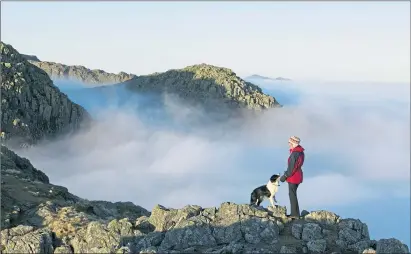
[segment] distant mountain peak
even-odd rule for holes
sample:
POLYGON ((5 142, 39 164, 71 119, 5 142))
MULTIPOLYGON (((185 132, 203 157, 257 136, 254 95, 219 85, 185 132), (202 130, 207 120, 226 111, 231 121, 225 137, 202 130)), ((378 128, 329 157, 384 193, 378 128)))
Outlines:
POLYGON ((245 78, 246 79, 260 79, 264 80, 281 81, 291 81, 291 79, 282 77, 273 78, 260 75, 256 74, 254 74, 245 78))

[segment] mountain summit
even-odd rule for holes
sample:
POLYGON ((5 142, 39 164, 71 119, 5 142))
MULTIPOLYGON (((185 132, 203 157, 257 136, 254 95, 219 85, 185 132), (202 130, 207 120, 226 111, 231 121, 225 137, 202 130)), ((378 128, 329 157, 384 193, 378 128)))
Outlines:
POLYGON ((187 101, 216 106, 223 105, 233 108, 268 109, 267 108, 279 107, 281 105, 272 96, 264 94, 259 87, 238 77, 231 69, 205 64, 198 64, 179 69, 175 69, 160 73, 155 73, 143 76, 139 76, 123 83, 131 90, 138 92, 165 92, 177 95, 187 101))

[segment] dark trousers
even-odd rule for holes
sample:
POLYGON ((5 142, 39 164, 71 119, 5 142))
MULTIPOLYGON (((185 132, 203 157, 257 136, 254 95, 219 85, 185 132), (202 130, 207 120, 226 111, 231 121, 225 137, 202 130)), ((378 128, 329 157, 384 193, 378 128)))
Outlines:
POLYGON ((291 209, 290 214, 292 216, 300 216, 300 212, 299 207, 297 196, 297 189, 299 185, 299 184, 288 183, 289 189, 289 196, 291 209))

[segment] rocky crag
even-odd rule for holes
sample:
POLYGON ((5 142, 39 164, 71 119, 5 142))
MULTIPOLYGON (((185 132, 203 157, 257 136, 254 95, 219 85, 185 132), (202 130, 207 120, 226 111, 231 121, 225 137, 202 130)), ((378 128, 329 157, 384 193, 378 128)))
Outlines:
POLYGON ((182 69, 169 70, 163 73, 155 73, 150 75, 142 76, 124 82, 127 88, 139 92, 157 92, 174 94, 188 102, 215 108, 220 108, 224 106, 231 109, 236 108, 264 109, 282 106, 274 99, 274 97, 264 94, 259 87, 238 77, 231 69, 205 64, 199 64, 186 67, 182 69))
POLYGON ((84 200, 68 192, 66 188, 51 184, 45 174, 35 169, 28 160, 20 157, 2 145, 1 152, 1 207, 2 216, 1 245, 2 253, 298 253, 409 253, 408 247, 395 239, 370 240, 368 226, 357 219, 344 219, 331 212, 323 211, 307 212, 302 219, 293 221, 287 218, 285 206, 267 209, 243 204, 223 203, 218 207, 203 208, 195 205, 188 205, 180 209, 167 208, 160 205, 155 206, 150 212, 129 202, 117 203, 84 200))
POLYGON ((43 138, 55 136, 59 134, 68 133, 79 129, 82 123, 87 122, 90 118, 89 114, 80 106, 70 101, 68 97, 59 90, 53 83, 45 71, 31 64, 10 45, 1 42, 1 137, 2 141, 13 139, 17 144, 33 144, 43 138))
POLYGON ((105 71, 97 69, 92 70, 87 68, 83 66, 75 65, 71 66, 53 62, 39 61, 37 57, 33 59, 33 56, 26 57, 30 63, 42 69, 53 79, 63 79, 74 80, 79 81, 86 84, 99 85, 106 85, 119 83, 131 79, 135 77, 135 75, 122 72, 117 74, 105 72, 105 71))
POLYGON ((233 71, 229 69, 206 64, 200 64, 186 67, 182 69, 169 70, 163 73, 155 73, 148 75, 138 76, 122 72, 118 74, 107 73, 101 70, 91 70, 82 66, 69 66, 58 63, 30 60, 29 62, 44 70, 52 78, 75 80, 88 84, 100 85, 115 84, 124 85, 132 91, 139 92, 162 93, 169 93, 177 96, 187 102, 193 104, 215 108, 221 108, 223 105, 229 108, 240 108, 263 109, 275 107, 279 107, 281 105, 271 96, 264 94, 259 87, 238 77, 233 71))

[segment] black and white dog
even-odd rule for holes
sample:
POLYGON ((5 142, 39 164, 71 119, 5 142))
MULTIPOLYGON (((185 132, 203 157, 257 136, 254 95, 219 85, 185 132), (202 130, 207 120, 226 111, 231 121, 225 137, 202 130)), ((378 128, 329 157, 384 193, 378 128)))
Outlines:
POLYGON ((272 206, 275 207, 274 202, 274 200, 277 204, 277 200, 275 198, 275 194, 277 193, 279 184, 280 176, 281 175, 274 174, 276 175, 272 175, 270 179, 266 185, 263 185, 254 189, 252 193, 251 194, 250 204, 260 206, 261 202, 265 199, 269 199, 272 206))

